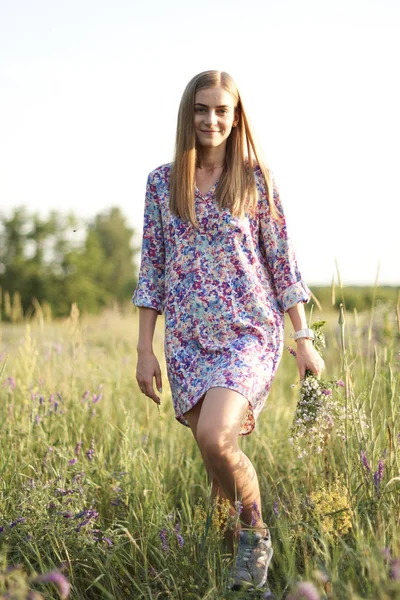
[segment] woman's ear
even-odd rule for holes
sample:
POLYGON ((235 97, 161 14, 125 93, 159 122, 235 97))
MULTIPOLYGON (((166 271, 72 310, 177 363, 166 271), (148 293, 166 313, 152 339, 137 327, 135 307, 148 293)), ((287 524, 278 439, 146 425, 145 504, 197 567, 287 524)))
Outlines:
POLYGON ((240 112, 238 108, 235 108, 234 111, 234 118, 233 122, 232 127, 236 127, 238 125, 240 118, 240 112))

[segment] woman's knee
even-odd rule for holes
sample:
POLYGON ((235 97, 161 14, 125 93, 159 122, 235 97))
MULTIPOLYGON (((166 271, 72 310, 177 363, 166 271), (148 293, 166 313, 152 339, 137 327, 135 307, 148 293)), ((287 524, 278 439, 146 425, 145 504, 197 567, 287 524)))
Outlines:
POLYGON ((230 458, 238 449, 238 445, 236 436, 230 435, 226 432, 216 431, 199 427, 197 431, 197 441, 203 455, 207 462, 214 464, 217 461, 222 460, 224 461, 230 458))

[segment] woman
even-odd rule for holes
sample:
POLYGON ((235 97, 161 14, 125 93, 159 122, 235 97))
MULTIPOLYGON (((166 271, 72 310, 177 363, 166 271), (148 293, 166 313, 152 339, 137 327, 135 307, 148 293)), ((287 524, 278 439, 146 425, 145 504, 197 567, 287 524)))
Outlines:
POLYGON ((165 354, 176 419, 191 428, 212 481, 212 494, 229 500, 234 512, 235 502, 240 501, 242 508, 237 557, 231 576, 231 588, 260 588, 265 585, 272 552, 269 532, 263 520, 258 478, 252 463, 238 446, 238 436, 251 433, 268 394, 282 353, 284 313, 288 311, 295 333, 299 374, 303 377, 307 368, 318 376, 323 368, 323 361, 313 347, 312 331, 308 329, 303 304, 310 299, 309 289, 302 280, 290 242, 277 188, 254 140, 246 113, 236 85, 227 72, 207 71, 193 77, 184 92, 179 109, 174 162, 155 169, 148 178, 145 204, 141 266, 133 301, 139 308, 138 358, 136 378, 142 392, 159 405, 160 399, 153 389, 153 376, 160 394, 162 390, 160 366, 151 346, 157 316, 165 311, 165 354))

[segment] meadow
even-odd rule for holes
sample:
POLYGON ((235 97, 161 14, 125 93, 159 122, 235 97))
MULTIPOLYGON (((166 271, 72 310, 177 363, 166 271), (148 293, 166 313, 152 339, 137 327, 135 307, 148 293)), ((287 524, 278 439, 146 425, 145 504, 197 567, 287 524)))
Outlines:
MULTIPOLYGON (((247 596, 225 591, 231 558, 224 544, 225 506, 210 505, 208 481, 190 431, 175 421, 163 354, 163 318, 159 316, 153 344, 163 372, 163 390, 160 410, 139 392, 135 378, 138 313, 135 308, 107 310, 100 316, 81 316, 75 304, 68 319, 53 320, 38 307, 28 321, 0 326, 0 599, 122 599, 227 600, 247 596)), ((289 441, 299 390, 296 360, 285 350, 270 396, 253 433, 241 439, 241 446, 254 462, 259 474, 265 520, 270 528, 275 551, 268 579, 277 599, 299 598, 383 600, 400 598, 400 342, 399 305, 381 303, 364 312, 316 309, 312 302, 310 320, 326 319, 325 378, 338 382, 335 394, 346 413, 343 432, 332 430, 325 438, 320 452, 308 451, 301 458, 289 441)))

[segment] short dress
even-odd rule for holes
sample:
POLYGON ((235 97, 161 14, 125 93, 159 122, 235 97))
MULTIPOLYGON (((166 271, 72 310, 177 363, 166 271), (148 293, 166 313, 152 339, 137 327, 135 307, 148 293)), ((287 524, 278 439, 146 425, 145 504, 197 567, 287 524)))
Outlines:
POLYGON ((219 208, 216 198, 217 182, 204 197, 195 188, 195 206, 199 229, 171 213, 169 207, 171 162, 155 169, 148 177, 145 199, 141 261, 138 282, 132 298, 134 305, 154 309, 165 316, 164 351, 176 420, 188 427, 185 415, 212 387, 229 388, 238 392, 248 400, 248 409, 240 428, 240 436, 253 432, 257 418, 265 403, 282 354, 284 338, 284 312, 298 303, 309 301, 310 291, 301 277, 287 228, 278 190, 273 179, 273 194, 280 220, 271 218, 263 175, 258 165, 254 167, 258 198, 256 214, 241 218, 232 216, 229 208, 219 208))

